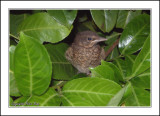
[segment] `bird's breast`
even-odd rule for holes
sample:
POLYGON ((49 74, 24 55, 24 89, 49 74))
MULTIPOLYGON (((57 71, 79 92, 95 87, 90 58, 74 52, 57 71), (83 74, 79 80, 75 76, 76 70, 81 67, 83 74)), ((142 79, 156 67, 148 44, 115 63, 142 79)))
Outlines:
POLYGON ((75 49, 73 49, 73 59, 75 64, 80 65, 83 67, 87 67, 97 65, 99 64, 100 60, 99 61, 100 57, 101 50, 100 46, 96 45, 98 46, 96 46, 89 48, 77 47, 77 45, 75 49))

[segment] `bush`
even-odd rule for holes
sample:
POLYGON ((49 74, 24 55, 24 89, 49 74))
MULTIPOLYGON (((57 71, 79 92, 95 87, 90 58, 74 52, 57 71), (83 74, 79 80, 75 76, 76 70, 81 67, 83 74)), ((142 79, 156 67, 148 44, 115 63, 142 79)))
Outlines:
POLYGON ((10 13, 10 46, 9 50, 10 58, 10 106, 86 106, 150 106, 150 11, 136 10, 60 10, 48 10, 40 11, 42 10, 28 11, 16 11, 12 10, 10 13), (106 59, 101 61, 101 65, 91 69, 91 75, 82 74, 82 73, 77 74, 77 69, 72 66, 69 61, 66 60, 65 56, 65 52, 71 43, 72 43, 76 33, 86 30, 90 30, 97 33, 99 35, 108 39, 102 46, 104 47, 105 51, 109 53, 106 59), (118 39, 119 41, 114 49, 110 49, 118 39))

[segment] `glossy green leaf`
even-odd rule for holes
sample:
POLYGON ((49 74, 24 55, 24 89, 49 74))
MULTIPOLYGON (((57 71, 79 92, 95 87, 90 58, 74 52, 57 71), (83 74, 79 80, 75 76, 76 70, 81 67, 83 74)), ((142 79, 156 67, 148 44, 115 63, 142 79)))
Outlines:
POLYGON ((150 34, 145 42, 143 47, 141 51, 136 58, 135 62, 132 69, 132 77, 136 76, 143 72, 150 67, 150 50, 151 52, 150 45, 150 34))
POLYGON ((146 89, 150 89, 150 77, 151 73, 150 75, 150 69, 147 70, 136 77, 131 79, 131 81, 132 85, 140 88, 146 89))
POLYGON ((120 102, 124 94, 126 88, 125 87, 123 88, 111 99, 107 105, 108 106, 118 106, 118 105, 120 102))
POLYGON ((17 46, 12 46, 14 45, 10 46, 9 51, 10 63, 9 76, 10 74, 9 79, 10 83, 9 87, 10 89, 9 88, 10 92, 10 96, 21 96, 20 92, 19 91, 15 80, 14 73, 14 54, 16 47, 17 46))
POLYGON ((47 51, 43 45, 42 45, 36 40, 30 37, 25 35, 24 33, 20 33, 20 41, 16 48, 14 56, 14 70, 16 82, 19 90, 24 96, 29 96, 33 94, 38 95, 40 95, 45 92, 48 87, 50 83, 52 71, 52 67, 49 55, 48 55, 47 51))
POLYGON ((27 35, 39 40, 42 42, 47 41, 45 42, 50 42, 54 43, 58 42, 62 40, 69 35, 70 32, 72 28, 69 29, 65 26, 59 23, 50 16, 49 14, 45 13, 38 13, 34 14, 26 18, 20 25, 18 29, 18 32, 22 31, 23 32, 27 35))
POLYGON ((83 78, 75 79, 73 80, 68 82, 68 83, 64 85, 62 93, 63 94, 62 99, 63 97, 62 102, 63 106, 106 106, 113 96, 117 94, 117 93, 121 88, 118 84, 110 80, 101 78, 97 78, 85 77, 87 78, 83 78))
POLYGON ((56 21, 70 29, 71 26, 75 19, 77 14, 77 10, 47 10, 47 11, 56 21))
POLYGON ((18 38, 18 32, 17 31, 18 27, 23 20, 27 18, 26 17, 30 16, 27 14, 16 15, 10 14, 10 32, 11 36, 18 38))
POLYGON ((65 53, 68 47, 68 45, 64 43, 59 43, 61 44, 52 45, 54 44, 46 44, 45 46, 50 56, 52 62, 53 70, 53 79, 65 80, 69 80, 73 78, 72 77, 77 73, 77 71, 72 65, 72 64, 67 61, 65 57, 65 53))
POLYGON ((124 79, 123 80, 123 76, 122 72, 120 72, 119 68, 115 65, 113 63, 102 61, 101 63, 102 65, 106 65, 110 67, 111 67, 114 72, 114 75, 117 81, 118 78, 118 80, 123 81, 124 79))
POLYGON ((142 48, 143 45, 145 41, 150 33, 150 16, 145 14, 141 15, 140 15, 134 18, 134 19, 130 21, 122 33, 121 38, 120 36, 119 47, 121 54, 131 54, 137 51, 142 48))
POLYGON ((114 27, 116 23, 117 19, 118 11, 116 10, 92 10, 90 11, 93 19, 96 25, 104 32, 110 32, 114 27))
POLYGON ((125 102, 125 106, 150 106, 150 92, 147 91, 141 88, 135 87, 136 86, 131 86, 132 92, 132 94, 127 98, 125 102))
POLYGON ((21 97, 15 100, 13 104, 15 105, 13 106, 38 106, 36 107, 41 106, 59 106, 61 101, 60 102, 60 98, 57 93, 53 88, 49 88, 49 90, 45 93, 43 95, 39 96, 34 95, 30 97, 21 97))
POLYGON ((134 10, 127 11, 129 10, 120 10, 118 14, 117 23, 116 24, 116 28, 123 28, 124 29, 129 22, 135 17, 141 14, 142 11, 140 10, 132 11, 134 10))

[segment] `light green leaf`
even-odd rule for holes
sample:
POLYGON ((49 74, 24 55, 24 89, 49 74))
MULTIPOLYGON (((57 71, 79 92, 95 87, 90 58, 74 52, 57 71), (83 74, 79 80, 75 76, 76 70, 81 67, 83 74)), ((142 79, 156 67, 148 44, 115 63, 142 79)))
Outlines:
POLYGON ((71 26, 75 19, 77 14, 77 10, 47 10, 47 11, 56 21, 65 26, 66 26, 69 30, 71 26))
POLYGON ((118 105, 120 102, 124 94, 126 87, 123 88, 111 99, 107 105, 108 106, 118 106, 118 105))
POLYGON ((118 11, 116 10, 92 10, 90 11, 93 19, 97 26, 104 32, 110 32, 114 27, 116 23, 117 19, 118 11))
POLYGON ((17 106, 38 106, 36 107, 43 106, 59 106, 61 101, 60 102, 60 98, 57 93, 53 88, 49 88, 49 90, 45 93, 43 95, 39 96, 34 95, 30 97, 21 97, 15 100, 13 104, 17 106), (19 105, 17 104, 22 103, 19 105))
POLYGON ((115 65, 113 63, 102 61, 101 64, 103 65, 107 65, 112 68, 112 69, 114 72, 114 73, 116 80, 119 79, 117 80, 124 81, 122 72, 120 72, 119 68, 115 65))
POLYGON ((72 28, 69 29, 63 25, 59 23, 55 20, 47 13, 37 13, 35 14, 34 14, 28 17, 22 22, 18 28, 18 32, 22 31, 23 32, 27 35, 32 37, 36 39, 41 41, 42 42, 47 41, 45 42, 50 42, 54 43, 58 42, 62 40, 69 35, 70 32, 72 28))
POLYGON ((123 28, 124 29, 129 22, 135 17, 141 14, 142 11, 140 10, 132 11, 134 10, 127 11, 129 10, 120 10, 118 14, 118 20, 117 18, 116 28, 123 28))
POLYGON ((137 51, 142 48, 143 45, 146 39, 150 33, 150 16, 145 14, 141 15, 140 15, 136 17, 128 23, 126 27, 122 33, 121 38, 120 36, 119 47, 121 54, 125 55, 126 54, 131 54, 137 51))
POLYGON ((20 92, 19 91, 15 80, 14 73, 14 54, 16 47, 17 46, 12 46, 14 45, 10 46, 9 51, 10 63, 9 76, 10 74, 9 78, 10 84, 9 89, 10 87, 9 92, 10 90, 10 96, 21 96, 20 92))
POLYGON ((73 80, 68 82, 68 83, 64 85, 62 93, 63 94, 62 99, 63 97, 62 102, 63 106, 106 106, 113 96, 115 96, 117 93, 121 88, 118 84, 110 80, 101 78, 96 78, 85 77, 87 78, 83 78, 75 79, 73 80))
POLYGON ((68 45, 64 43, 59 43, 61 44, 52 45, 54 44, 46 44, 45 46, 51 58, 53 69, 53 78, 55 79, 64 80, 68 80, 72 79, 72 77, 76 74, 77 70, 72 66, 72 64, 67 61, 65 57, 65 53, 68 47, 68 45))
POLYGON ((107 79, 115 81, 117 81, 114 74, 114 71, 110 66, 103 64, 100 65, 94 68, 90 68, 91 72, 91 76, 94 77, 104 78, 107 79))
POLYGON ((135 62, 132 69, 132 76, 129 78, 131 78, 138 75, 143 72, 150 67, 150 50, 151 52, 150 45, 150 35, 149 35, 143 46, 142 50, 141 51, 136 58, 135 62))
POLYGON ((48 87, 50 83, 52 71, 52 67, 49 55, 48 55, 47 51, 43 45, 42 45, 36 40, 30 37, 25 35, 24 33, 20 33, 20 41, 16 48, 14 58, 14 70, 16 82, 19 90, 22 94, 24 96, 29 96, 33 94, 38 95, 40 95, 45 92, 48 87))

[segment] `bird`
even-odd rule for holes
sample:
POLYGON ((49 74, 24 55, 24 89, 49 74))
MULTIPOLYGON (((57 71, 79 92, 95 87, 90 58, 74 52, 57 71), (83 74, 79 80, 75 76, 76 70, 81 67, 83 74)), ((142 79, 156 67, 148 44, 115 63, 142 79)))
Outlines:
POLYGON ((90 72, 89 68, 93 68, 99 65, 100 65, 101 61, 105 59, 105 52, 104 48, 103 48, 97 43, 104 41, 108 40, 107 39, 99 36, 96 32, 88 31, 81 31, 83 32, 78 32, 75 37, 73 42, 70 47, 66 50, 65 55, 66 59, 77 69, 79 73, 86 73, 88 76, 90 73, 90 72))

